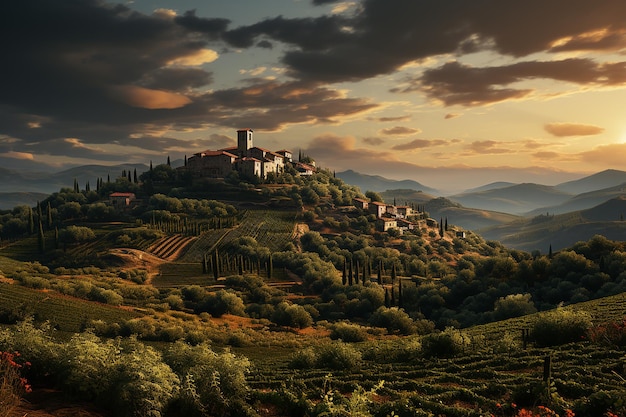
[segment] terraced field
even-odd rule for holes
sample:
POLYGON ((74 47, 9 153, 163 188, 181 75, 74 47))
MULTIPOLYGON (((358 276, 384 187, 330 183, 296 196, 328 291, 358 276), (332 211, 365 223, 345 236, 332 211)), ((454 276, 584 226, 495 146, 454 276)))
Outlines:
POLYGON ((138 312, 61 295, 57 293, 39 291, 12 284, 0 283, 0 306, 2 310, 22 309, 32 315, 37 319, 48 320, 59 330, 70 332, 79 332, 83 323, 92 320, 102 320, 108 323, 119 323, 142 315, 138 312))
POLYGON ((192 237, 176 234, 160 238, 150 246, 146 251, 165 260, 174 260, 178 258, 188 245, 189 245, 197 239, 196 237, 192 237))

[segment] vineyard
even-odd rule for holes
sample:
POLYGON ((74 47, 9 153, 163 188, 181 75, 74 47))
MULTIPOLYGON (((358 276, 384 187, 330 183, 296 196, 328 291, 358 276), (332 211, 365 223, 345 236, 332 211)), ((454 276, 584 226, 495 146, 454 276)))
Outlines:
MULTIPOLYGON (((206 257, 210 258, 214 251, 241 237, 253 237, 260 245, 268 247, 272 251, 280 250, 285 243, 291 240, 295 224, 295 213, 291 211, 257 210, 246 210, 236 227, 228 229, 215 229, 204 232, 190 244, 189 240, 184 244, 189 245, 180 259, 162 265, 160 275, 154 278, 152 282, 158 288, 177 287, 191 285, 207 285, 215 280, 213 276, 209 271, 203 269, 202 263, 206 257)), ((148 251, 165 259, 167 254, 171 252, 178 245, 182 245, 183 239, 175 235, 160 239, 151 246, 148 251)), ((236 268, 232 267, 231 272, 236 273, 236 268)))
MULTIPOLYGON (((530 326, 537 316, 532 315, 465 329, 464 334, 469 339, 465 352, 449 358, 431 358, 423 356, 420 346, 424 339, 417 336, 395 338, 348 344, 327 341, 315 344, 313 349, 333 351, 336 355, 326 364, 304 369, 293 365, 297 352, 262 346, 237 350, 252 359, 255 365, 250 381, 259 400, 274 402, 277 396, 284 414, 301 406, 303 397, 317 404, 330 393, 337 397, 349 398, 362 388, 367 392, 382 382, 382 386, 371 396, 377 416, 513 416, 522 408, 537 409, 539 405, 554 409, 574 409, 581 415, 601 417, 610 401, 620 400, 626 392, 626 381, 623 376, 626 365, 626 356, 622 348, 584 341, 551 348, 522 347, 521 330, 530 326), (551 365, 548 383, 544 366, 548 357, 551 365), (346 357, 344 365, 334 359, 346 357)), ((626 307, 626 293, 569 307, 591 312, 597 324, 623 318, 626 307)))
POLYGON ((196 237, 183 236, 178 234, 167 236, 159 239, 146 250, 148 252, 156 256, 166 260, 174 260, 180 257, 181 252, 184 251, 187 246, 197 239, 196 237))
POLYGON ((66 296, 53 292, 43 292, 12 284, 0 283, 0 310, 9 311, 15 311, 22 315, 31 315, 37 320, 47 320, 60 331, 79 332, 84 324, 92 320, 101 320, 107 323, 119 323, 141 315, 137 312, 66 296))

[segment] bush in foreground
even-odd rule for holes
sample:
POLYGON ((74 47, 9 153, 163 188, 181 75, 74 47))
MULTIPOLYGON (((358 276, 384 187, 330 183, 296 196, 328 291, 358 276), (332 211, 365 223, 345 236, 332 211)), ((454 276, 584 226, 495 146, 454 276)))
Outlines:
POLYGON ((558 308, 552 311, 541 314, 534 323, 531 330, 531 335, 537 346, 544 347, 561 345, 567 343, 579 341, 587 337, 588 332, 592 325, 590 313, 582 311, 575 311, 558 308))

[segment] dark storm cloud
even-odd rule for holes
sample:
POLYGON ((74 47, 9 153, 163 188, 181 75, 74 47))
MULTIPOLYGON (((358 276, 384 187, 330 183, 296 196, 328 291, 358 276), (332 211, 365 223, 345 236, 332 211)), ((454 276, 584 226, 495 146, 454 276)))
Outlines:
MULTIPOLYGON (((295 76, 305 79, 335 82, 364 79, 394 71, 406 63, 440 54, 462 54, 484 50, 491 50, 514 57, 526 56, 537 52, 567 50, 600 50, 623 48, 624 31, 626 27, 626 2, 619 0, 600 0, 592 2, 585 0, 532 0, 524 2, 503 2, 499 0, 396 0, 392 8, 386 0, 363 0, 359 5, 358 12, 350 17, 338 16, 304 19, 270 19, 229 32, 226 39, 237 46, 251 46, 255 37, 268 37, 297 47, 286 52, 283 59, 295 76)), ((493 91, 487 100, 517 97, 520 91, 493 91)), ((315 4, 327 3, 321 0, 315 4)))
POLYGON ((174 20, 180 25, 191 31, 198 32, 208 35, 212 39, 217 39, 227 28, 230 22, 228 19, 214 18, 207 18, 197 17, 195 10, 185 12, 182 16, 176 16, 174 20))
POLYGON ((336 3, 342 0, 314 0, 311 2, 315 5, 322 5, 336 3))
POLYGON ((306 50, 325 50, 335 44, 345 42, 351 37, 341 29, 348 22, 345 18, 338 16, 324 16, 316 18, 301 18, 287 19, 280 16, 252 25, 238 28, 227 32, 223 35, 225 40, 235 47, 249 47, 254 45, 256 37, 266 36, 272 39, 286 43, 295 44, 306 50))
MULTIPOLYGON (((253 79, 234 88, 207 92, 197 90, 212 83, 212 73, 198 66, 188 66, 186 60, 206 57, 211 60, 211 47, 227 28, 228 20, 201 18, 191 11, 176 17, 164 10, 149 16, 133 11, 126 6, 109 4, 95 0, 69 0, 61 2, 42 0, 26 0, 4 4, 0 20, 0 36, 11 41, 4 43, 3 63, 0 69, 0 134, 14 139, 5 152, 43 154, 61 154, 100 157, 99 145, 111 143, 142 148, 148 151, 196 144, 160 136, 163 131, 224 126, 230 127, 253 126, 259 129, 274 130, 291 123, 335 123, 338 117, 366 111, 377 106, 366 100, 349 98, 315 83, 266 81, 253 79), (76 138, 75 142, 63 142, 67 138, 76 138)), ((319 19, 308 28, 312 31, 322 31, 330 25, 319 19)), ((271 31, 267 23, 258 27, 279 38, 288 36, 287 32, 271 31)), ((270 40, 260 40, 267 48, 270 40)), ((329 39, 321 39, 317 42, 328 43, 329 39)))
POLYGON ((532 93, 532 89, 509 88, 505 86, 526 80, 541 78, 583 85, 590 85, 602 87, 626 85, 626 62, 608 63, 598 63, 589 59, 574 58, 558 61, 532 61, 497 67, 474 67, 455 62, 450 62, 440 67, 425 71, 423 75, 409 82, 408 87, 394 89, 395 92, 423 91, 429 96, 442 102, 447 105, 453 105, 458 104, 468 106, 489 104, 510 99, 522 98, 532 93))

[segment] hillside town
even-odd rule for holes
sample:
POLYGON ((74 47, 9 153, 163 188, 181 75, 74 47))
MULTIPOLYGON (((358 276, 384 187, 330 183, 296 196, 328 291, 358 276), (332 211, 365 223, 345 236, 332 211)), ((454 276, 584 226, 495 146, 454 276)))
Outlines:
POLYGON ((186 168, 196 177, 222 178, 227 176, 230 172, 236 171, 241 175, 249 177, 253 176, 266 180, 271 173, 277 175, 284 172, 286 165, 291 165, 301 175, 312 175, 316 170, 315 161, 294 161, 292 152, 288 150, 271 151, 254 145, 253 130, 248 128, 237 130, 237 146, 214 150, 207 150, 196 153, 186 160, 186 168))

